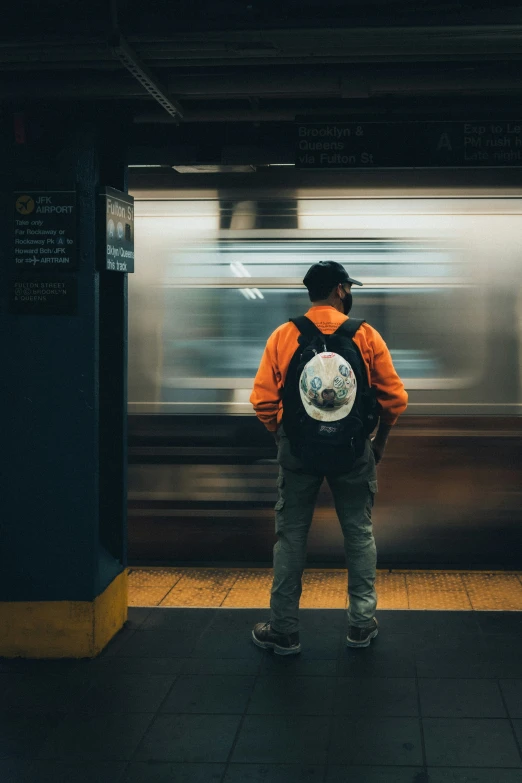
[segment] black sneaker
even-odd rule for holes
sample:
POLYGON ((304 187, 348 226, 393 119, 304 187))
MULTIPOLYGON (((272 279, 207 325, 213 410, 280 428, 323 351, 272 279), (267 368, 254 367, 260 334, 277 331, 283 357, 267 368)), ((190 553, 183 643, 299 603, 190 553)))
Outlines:
POLYGON ((271 628, 270 622, 256 624, 252 632, 252 639, 257 646, 266 649, 273 649, 276 654, 281 655, 290 655, 300 653, 301 647, 299 640, 299 632, 284 634, 277 632, 271 628))
POLYGON ((374 617, 370 625, 363 627, 358 627, 350 625, 348 629, 347 642, 347 646, 355 648, 358 647, 368 647, 372 639, 378 635, 378 625, 377 621, 374 617))

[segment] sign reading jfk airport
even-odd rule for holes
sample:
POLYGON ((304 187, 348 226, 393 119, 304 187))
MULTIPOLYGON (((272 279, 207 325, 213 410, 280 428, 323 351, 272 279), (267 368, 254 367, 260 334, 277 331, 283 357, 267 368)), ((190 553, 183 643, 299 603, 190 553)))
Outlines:
POLYGON ((26 190, 13 193, 14 211, 14 265, 17 271, 27 270, 32 271, 69 270, 76 269, 77 256, 76 249, 76 191, 43 191, 26 190))
POLYGON ((499 167, 522 167, 522 121, 488 121, 410 122, 340 122, 302 123, 296 125, 296 146, 295 163, 298 168, 344 169, 357 168, 378 168, 499 167))
POLYGON ((134 272, 134 199, 127 194, 112 188, 106 187, 100 194, 100 214, 101 231, 104 241, 104 249, 102 253, 103 262, 102 267, 107 270, 128 273, 134 272))

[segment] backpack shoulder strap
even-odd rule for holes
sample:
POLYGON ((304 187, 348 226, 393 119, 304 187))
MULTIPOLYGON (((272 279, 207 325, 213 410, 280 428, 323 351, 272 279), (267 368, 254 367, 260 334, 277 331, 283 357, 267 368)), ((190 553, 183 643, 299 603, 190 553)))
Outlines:
POLYGON ((364 319, 359 319, 349 318, 348 320, 342 323, 334 333, 352 339, 360 327, 365 321, 364 319))
POLYGON ((301 334, 309 341, 313 340, 316 336, 324 337, 323 333, 319 329, 312 321, 305 316, 300 316, 300 317, 289 319, 298 329, 301 334))

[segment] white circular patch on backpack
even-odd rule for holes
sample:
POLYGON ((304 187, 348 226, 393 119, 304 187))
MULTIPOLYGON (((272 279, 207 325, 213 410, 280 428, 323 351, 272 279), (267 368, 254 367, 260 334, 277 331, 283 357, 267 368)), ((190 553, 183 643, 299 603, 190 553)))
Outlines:
POLYGON ((326 352, 318 354, 311 359, 303 369, 299 382, 300 396, 307 414, 316 420, 325 421, 337 421, 347 416, 353 408, 357 390, 356 378, 353 370, 349 363, 342 357, 334 353, 326 352))

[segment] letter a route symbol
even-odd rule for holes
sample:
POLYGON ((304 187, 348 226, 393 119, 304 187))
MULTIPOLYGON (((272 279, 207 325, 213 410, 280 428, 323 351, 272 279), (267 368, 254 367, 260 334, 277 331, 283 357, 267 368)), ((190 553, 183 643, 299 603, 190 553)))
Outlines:
POLYGON ((449 134, 445 132, 440 135, 439 141, 437 145, 437 151, 442 149, 446 149, 452 151, 452 145, 449 136, 449 134))

